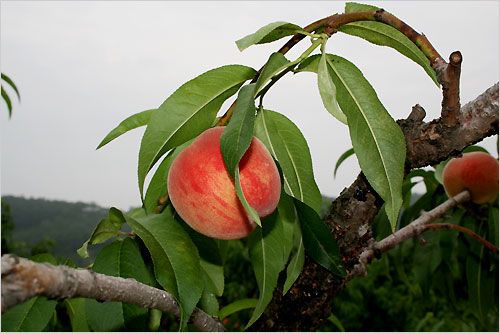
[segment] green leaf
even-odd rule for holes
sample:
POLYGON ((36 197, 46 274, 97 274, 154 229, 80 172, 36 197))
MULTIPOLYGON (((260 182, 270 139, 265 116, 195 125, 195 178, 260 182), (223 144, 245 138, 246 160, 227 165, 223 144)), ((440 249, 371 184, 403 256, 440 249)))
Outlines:
POLYGON ((177 220, 180 220, 182 226, 189 235, 196 247, 200 256, 200 264, 202 272, 202 277, 204 282, 205 290, 218 296, 222 296, 224 288, 224 277, 223 262, 218 245, 218 240, 206 236, 195 231, 177 216, 177 220))
POLYGON ((413 270, 417 281, 420 284, 423 294, 427 296, 431 287, 433 274, 436 270, 442 261, 442 254, 439 245, 439 232, 430 232, 425 235, 426 244, 425 246, 417 245, 414 252, 413 270))
POLYGON ((499 213, 498 204, 495 206, 490 204, 489 209, 488 225, 489 231, 488 233, 489 237, 489 241, 498 247, 499 245, 499 213))
POLYGON ((253 298, 247 298, 245 299, 241 299, 229 304, 221 309, 219 312, 218 316, 221 321, 225 318, 232 314, 242 310, 254 308, 258 305, 258 300, 253 298))
POLYGON ((9 118, 11 117, 12 113, 12 104, 10 98, 2 86, 1 89, 1 95, 5 102, 6 102, 8 110, 9 118))
POLYGON ((284 267, 283 256, 283 244, 282 225, 283 221, 276 209, 275 212, 262 221, 262 228, 257 228, 249 237, 249 248, 250 258, 257 282, 259 290, 259 300, 246 327, 247 328, 253 324, 258 319, 272 299, 274 290, 277 284, 279 274, 284 267))
POLYGON ((158 204, 158 200, 168 192, 167 185, 168 174, 171 166, 176 157, 195 140, 191 139, 176 148, 168 154, 160 164, 152 178, 148 186, 145 197, 143 203, 147 213, 153 213, 155 208, 158 204))
POLYGON ((257 81, 256 80, 255 94, 257 94, 266 83, 270 79, 282 70, 286 68, 290 63, 283 54, 275 52, 276 53, 272 53, 265 65, 257 81))
MULTIPOLYGON (((439 88, 435 72, 432 68, 430 62, 425 55, 411 40, 398 30, 390 26, 383 23, 370 21, 360 21, 341 26, 338 30, 344 33, 363 38, 369 42, 377 45, 390 47, 412 60, 416 63, 421 66, 439 88)), ((375 11, 380 8, 368 5, 353 3, 346 3, 345 13, 364 11, 375 11)))
POLYGON ((282 191, 277 208, 280 217, 282 232, 281 230, 283 241, 283 258, 282 265, 286 265, 290 256, 294 243, 294 234, 299 223, 297 217, 295 213, 295 208, 294 203, 292 198, 286 194, 282 191))
POLYGON ((295 199, 295 204, 300 223, 305 250, 312 259, 336 275, 343 277, 345 277, 346 273, 340 253, 340 251, 334 237, 328 228, 320 218, 318 214, 310 207, 295 199))
POLYGON ((252 78, 255 74, 255 70, 246 66, 236 65, 228 65, 211 70, 199 76, 184 84, 165 101, 151 117, 141 142, 139 155, 138 172, 139 189, 142 198, 145 178, 148 172, 160 157, 169 150, 197 136, 212 125, 217 113, 224 101, 238 91, 243 82, 252 78))
POLYGON ((98 149, 105 145, 116 138, 129 131, 136 128, 147 125, 152 115, 158 109, 151 109, 149 110, 143 111, 135 114, 123 120, 120 124, 107 134, 107 135, 101 142, 96 149, 98 149))
POLYGON ((300 228, 300 224, 297 223, 295 226, 295 235, 296 249, 292 256, 290 262, 287 267, 287 276, 285 282, 283 286, 283 295, 285 295, 292 286, 300 274, 302 270, 305 259, 305 252, 303 240, 302 235, 300 228))
POLYGON ((171 293, 176 299, 180 305, 181 309, 181 327, 185 327, 190 316, 201 296, 203 288, 203 282, 200 265, 200 258, 196 247, 187 233, 174 218, 171 206, 169 206, 160 214, 134 219, 126 215, 125 218, 134 231, 143 241, 150 253, 153 261, 155 274, 157 280, 163 288, 171 293))
MULTIPOLYGON (((337 89, 337 99, 342 110, 347 116, 351 139, 360 167, 370 184, 386 203, 386 210, 393 232, 397 222, 399 211, 403 201, 402 196, 402 185, 404 173, 404 164, 406 156, 406 145, 403 133, 400 128, 381 103, 374 90, 357 67, 342 57, 329 54, 329 72, 337 89)), ((298 71, 317 71, 319 60, 319 54, 308 58, 299 66, 298 71)))
POLYGON ((41 332, 46 327, 54 312, 57 302, 53 300, 48 300, 44 297, 38 296, 32 298, 25 302, 9 309, 9 310, 2 314, 1 329, 4 332, 41 332))
POLYGON ((5 81, 15 92, 17 96, 19 101, 21 100, 20 95, 20 94, 17 87, 11 78, 3 73, 1 73, 1 79, 5 81))
MULTIPOLYGON (((93 266, 95 272, 111 276, 127 278, 132 278, 142 283, 150 285, 152 284, 148 270, 142 258, 140 249, 137 243, 130 238, 126 238, 114 242, 102 249, 98 255, 93 266)), ((137 330, 146 325, 148 320, 148 309, 142 308, 132 304, 115 302, 100 303, 92 299, 87 299, 86 306, 86 311, 89 325, 93 331, 137 330)))
POLYGON ((72 331, 75 332, 90 332, 90 327, 88 326, 86 310, 86 299, 82 298, 74 298, 65 300, 63 301, 70 319, 72 331))
POLYGON ((341 332, 345 332, 345 330, 339 319, 333 314, 332 314, 326 319, 335 325, 340 331, 341 332))
POLYGON ((284 181, 284 188, 286 193, 312 207, 319 213, 322 205, 322 197, 314 178, 311 156, 307 143, 301 132, 293 122, 283 115, 273 111, 265 110, 261 110, 257 116, 255 127, 255 136, 263 142, 272 155, 279 163, 283 173, 284 181))
POLYGON ((239 169, 240 168, 236 167, 235 174, 235 187, 236 193, 239 199, 245 210, 248 214, 252 220, 260 226, 262 226, 260 218, 258 214, 253 207, 251 207, 245 197, 241 186, 239 173, 239 169))
POLYGON ((220 139, 220 146, 223 159, 227 169, 233 178, 235 178, 234 170, 238 167, 239 162, 250 145, 253 137, 253 132, 255 117, 255 109, 254 98, 255 84, 250 84, 240 89, 231 120, 222 133, 220 139))
POLYGON ((467 256, 466 265, 466 273, 469 299, 474 313, 483 325, 485 324, 487 314, 491 305, 492 296, 491 293, 495 289, 494 285, 497 283, 494 278, 488 278, 486 269, 482 267, 481 262, 484 258, 485 246, 480 247, 477 254, 467 256))
POLYGON ((201 297, 199 302, 200 304, 200 308, 206 313, 212 316, 217 316, 219 311, 219 305, 216 295, 204 289, 201 297))
POLYGON ((269 43, 290 35, 297 33, 299 31, 303 31, 302 28, 294 24, 278 21, 280 22, 271 23, 261 28, 256 32, 252 34, 248 35, 241 39, 235 42, 239 50, 242 51, 252 45, 257 44, 269 43))
POLYGON ((327 62, 327 56, 324 52, 319 60, 318 69, 318 85, 319 91, 323 104, 329 113, 331 114, 340 121, 345 124, 347 124, 347 119, 344 113, 340 109, 337 101, 336 92, 336 87, 328 71, 327 62))
POLYGON ((172 154, 168 154, 162 161, 155 172, 147 188, 143 203, 145 209, 148 214, 153 213, 155 208, 158 206, 158 201, 161 197, 167 193, 167 188, 168 168, 171 163, 172 158, 172 154))
POLYGON ((343 153, 339 158, 336 163, 334 171, 334 177, 336 177, 336 173, 341 164, 349 157, 354 154, 354 150, 355 149, 351 148, 350 149, 343 153))
POLYGON ((77 252, 81 258, 89 258, 88 249, 88 245, 100 244, 105 242, 111 238, 118 235, 125 220, 120 210, 113 207, 109 209, 108 218, 101 219, 88 240, 83 244, 81 248, 77 250, 77 252))

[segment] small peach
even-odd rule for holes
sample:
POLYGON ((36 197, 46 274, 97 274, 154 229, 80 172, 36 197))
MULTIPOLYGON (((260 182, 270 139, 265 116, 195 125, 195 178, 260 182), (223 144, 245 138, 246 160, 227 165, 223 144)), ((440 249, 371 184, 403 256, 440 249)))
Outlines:
POLYGON ((471 195, 471 201, 477 204, 489 203, 494 201, 498 197, 499 185, 499 162, 492 156, 484 152, 471 152, 465 154, 461 157, 450 160, 445 167, 443 173, 443 182, 447 195, 451 197, 456 195, 465 189, 468 189, 471 195))
MULTIPOLYGON (((234 180, 228 172, 225 166, 220 149, 220 137, 226 127, 215 127, 207 130, 200 135, 185 149, 178 155, 171 165, 168 176, 168 191, 170 199, 175 209, 185 222, 195 230, 209 237, 221 239, 239 239, 247 236, 256 228, 256 223, 250 218, 241 204, 236 194, 234 180)), ((279 201, 281 192, 281 180, 275 162, 263 143, 253 136, 251 144, 239 163, 240 179, 243 192, 249 204, 261 218, 268 216, 275 210, 279 201)))

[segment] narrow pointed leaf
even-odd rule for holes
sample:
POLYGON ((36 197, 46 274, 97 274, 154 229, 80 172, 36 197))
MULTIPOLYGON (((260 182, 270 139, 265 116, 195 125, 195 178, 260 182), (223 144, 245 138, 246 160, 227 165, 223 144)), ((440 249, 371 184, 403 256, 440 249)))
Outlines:
POLYGON ((283 173, 284 179, 284 187, 286 193, 312 207, 318 212, 320 212, 322 203, 322 197, 314 178, 311 156, 307 143, 301 132, 293 122, 283 115, 269 110, 261 110, 258 114, 255 126, 255 136, 259 138, 266 146, 273 156, 279 163, 283 173))
POLYGON ((196 247, 187 233, 184 229, 175 219, 170 205, 160 214, 135 219, 125 215, 127 222, 132 228, 135 233, 143 240, 151 255, 153 261, 155 274, 157 280, 161 286, 174 295, 181 308, 181 327, 185 327, 190 316, 201 296, 203 289, 203 282, 200 265, 200 258, 196 247))
POLYGON ((10 98, 2 86, 1 89, 1 95, 7 105, 9 117, 10 118, 12 114, 12 104, 10 98))
POLYGON ((336 88, 328 71, 327 62, 327 56, 324 52, 320 58, 318 66, 318 85, 319 91, 323 104, 329 113, 333 115, 337 119, 343 123, 347 125, 347 120, 345 114, 341 111, 337 101, 336 92, 336 88))
POLYGON ((14 82, 13 81, 10 77, 2 73, 1 75, 1 79, 5 81, 15 92, 17 96, 19 101, 21 100, 20 94, 18 89, 14 82))
POLYGON ((295 204, 297 209, 297 213, 299 218, 305 249, 309 256, 319 264, 339 276, 344 277, 346 274, 339 248, 333 236, 328 228, 313 209, 295 199, 295 204))
MULTIPOLYGON (((362 38, 373 44, 390 47, 407 57, 422 67, 432 80, 439 86, 435 72, 432 68, 430 62, 424 54, 411 40, 398 30, 390 26, 383 23, 370 21, 360 21, 341 26, 338 30, 341 32, 362 38)), ((363 11, 375 11, 379 9, 378 7, 351 2, 346 4, 345 13, 363 11)))
POLYGON ((253 324, 261 315, 273 297, 273 293, 277 283, 280 271, 284 268, 284 264, 282 258, 283 245, 282 228, 280 224, 282 223, 279 213, 276 211, 264 220, 261 228, 257 228, 249 237, 249 247, 250 257, 259 289, 259 299, 254 311, 246 327, 247 328, 253 324))
POLYGON ((218 314, 219 320, 222 320, 228 316, 239 311, 247 309, 255 308, 258 302, 258 300, 253 298, 248 298, 244 299, 241 299, 229 304, 221 309, 218 314))
POLYGON ((300 228, 300 224, 297 223, 295 227, 295 241, 297 245, 295 250, 289 263, 287 267, 287 276, 285 282, 283 286, 283 295, 285 295, 299 276, 304 264, 305 258, 305 252, 303 240, 302 235, 300 228))
POLYGON ((334 173, 334 178, 336 175, 336 173, 341 164, 350 156, 354 154, 354 149, 352 148, 342 154, 337 161, 335 166, 334 173))
POLYGON ((152 116, 142 139, 139 153, 138 174, 139 189, 142 198, 145 178, 152 166, 169 150, 197 136, 212 125, 217 113, 224 101, 238 91, 243 82, 252 78, 255 74, 255 70, 246 66, 236 65, 228 65, 211 70, 199 76, 184 84, 165 101, 152 116))
POLYGON ((107 134, 107 135, 100 143, 96 149, 98 149, 105 145, 116 138, 129 131, 139 127, 147 125, 152 115, 158 109, 149 109, 151 110, 146 110, 135 114, 125 119, 120 124, 107 134))
POLYGON ((245 197, 241 186, 239 173, 239 169, 240 168, 236 167, 235 172, 235 187, 236 193, 241 203, 245 209, 245 210, 252 220, 260 226, 262 226, 262 224, 260 218, 258 214, 253 207, 251 207, 245 197))
POLYGON ((255 109, 254 98, 255 84, 250 84, 242 88, 239 93, 231 120, 221 135, 220 142, 221 153, 227 169, 233 178, 235 177, 234 171, 237 167, 241 159, 250 145, 253 137, 253 132, 255 117, 255 109))
MULTIPOLYGON (((404 171, 404 163, 406 155, 406 143, 402 132, 400 128, 381 103, 372 87, 357 67, 342 57, 329 54, 329 72, 337 89, 337 99, 341 108, 347 117, 351 140, 360 166, 370 184, 386 203, 385 208, 393 231, 396 225, 400 208, 402 204, 402 186, 404 171)), ((316 55, 305 60, 297 70, 301 71, 317 71, 320 56, 316 55)))
POLYGON ((88 325, 88 321, 86 311, 86 299, 82 298, 74 298, 70 299, 64 300, 64 304, 68 313, 70 320, 71 324, 71 328, 73 332, 89 332, 90 328, 88 325))
POLYGON ((303 30, 302 28, 294 24, 279 21, 277 22, 271 23, 261 28, 253 34, 248 35, 241 39, 235 42, 239 50, 242 51, 252 45, 257 44, 269 43, 290 35, 292 35, 299 31, 303 30))

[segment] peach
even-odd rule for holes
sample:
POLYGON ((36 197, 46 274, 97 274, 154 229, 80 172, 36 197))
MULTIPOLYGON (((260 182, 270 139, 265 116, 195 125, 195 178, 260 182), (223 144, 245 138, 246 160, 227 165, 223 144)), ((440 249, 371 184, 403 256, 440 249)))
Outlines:
MULTIPOLYGON (((256 224, 248 215, 237 197, 234 181, 225 167, 220 148, 220 137, 226 127, 215 127, 207 130, 199 136, 174 159, 168 174, 168 191, 171 202, 178 213, 189 226, 200 233, 213 238, 229 240, 242 238, 247 236, 255 229, 256 224)), ((280 176, 274 160, 265 146, 259 139, 253 137, 250 145, 239 164, 241 186, 246 199, 251 207, 255 209, 259 217, 263 218, 271 214, 276 208, 280 198, 281 188, 280 176)))
POLYGON ((492 156, 484 152, 471 152, 465 154, 461 157, 450 160, 445 167, 443 173, 443 182, 447 195, 451 197, 456 195, 465 189, 468 189, 471 195, 471 201, 477 204, 489 203, 494 201, 498 197, 499 185, 499 162, 492 156))

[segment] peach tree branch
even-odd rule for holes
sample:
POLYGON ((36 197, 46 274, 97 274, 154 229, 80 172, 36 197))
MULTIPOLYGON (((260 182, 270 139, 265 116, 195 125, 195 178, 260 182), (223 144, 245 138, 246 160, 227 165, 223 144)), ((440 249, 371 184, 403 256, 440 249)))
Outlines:
MULTIPOLYGON (((125 302, 137 305, 144 308, 153 308, 180 317, 180 309, 178 304, 170 293, 141 283, 134 279, 108 276, 88 270, 75 269, 65 266, 55 266, 48 263, 38 263, 9 254, 2 255, 2 266, 1 270, 2 280, 2 313, 14 306, 22 303, 35 296, 44 296, 50 299, 90 298, 102 301, 108 301, 125 302)), ((223 324, 217 319, 205 313, 200 308, 195 308, 189 320, 201 331, 225 331, 223 324)))
POLYGON ((433 221, 441 217, 449 210, 459 204, 469 201, 471 197, 469 191, 465 190, 441 204, 430 211, 422 213, 420 217, 401 229, 381 240, 373 243, 370 247, 366 248, 360 255, 358 264, 354 266, 346 280, 346 282, 356 276, 367 276, 366 265, 370 263, 373 258, 392 249, 407 239, 417 237, 427 230, 428 230, 427 225, 433 221))

